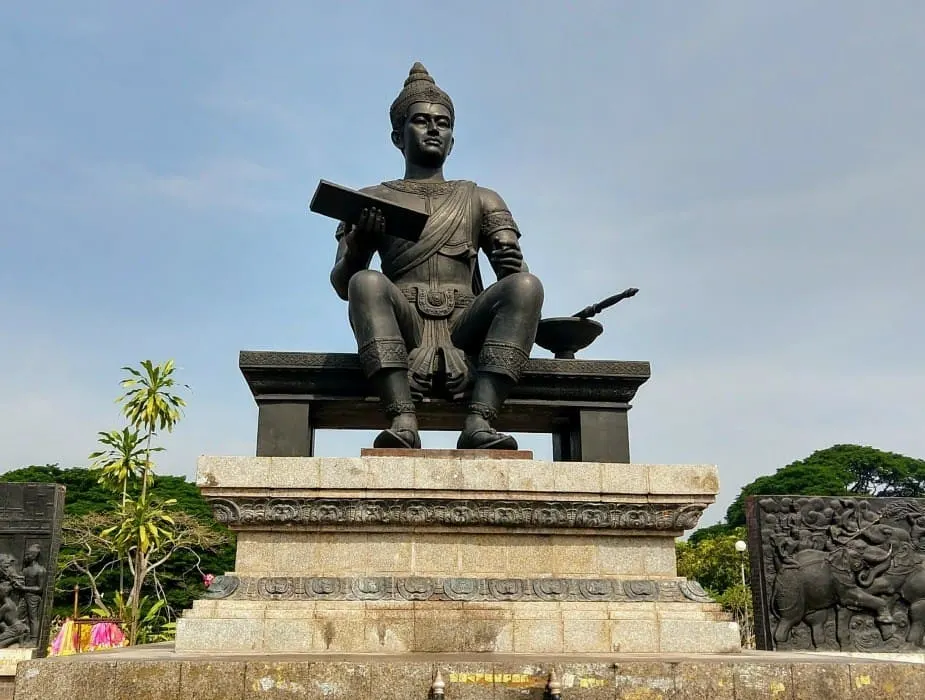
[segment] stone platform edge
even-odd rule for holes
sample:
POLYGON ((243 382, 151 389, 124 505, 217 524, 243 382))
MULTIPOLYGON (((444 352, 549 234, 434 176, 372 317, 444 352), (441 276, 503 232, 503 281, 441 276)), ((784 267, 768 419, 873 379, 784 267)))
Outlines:
POLYGON ((199 456, 196 483, 205 493, 223 490, 267 492, 277 490, 392 491, 440 491, 471 492, 496 497, 500 494, 523 494, 526 498, 554 494, 558 499, 572 494, 580 499, 624 497, 628 499, 679 501, 691 499, 712 502, 719 490, 718 469, 713 465, 671 465, 456 458, 353 457, 343 458, 317 457, 275 457, 199 456))
POLYGON ((575 602, 491 603, 417 602, 397 605, 386 602, 316 602, 200 600, 177 621, 177 651, 206 653, 351 653, 401 655, 412 653, 504 653, 527 654, 648 653, 734 653, 740 650, 739 626, 716 603, 671 602, 629 603, 581 603, 575 602))
POLYGON ((769 697, 778 700, 909 700, 925 697, 925 665, 897 662, 859 661, 834 655, 749 652, 727 655, 591 655, 545 656, 416 654, 387 659, 354 655, 237 655, 204 657, 176 652, 167 644, 21 662, 16 681, 16 700, 78 700, 93 698, 131 698, 135 700, 249 700, 279 698, 294 700, 425 700, 438 670, 445 683, 445 700, 501 700, 542 697, 551 671, 555 671, 561 684, 563 700, 613 700, 632 697, 641 700, 750 700, 769 697))

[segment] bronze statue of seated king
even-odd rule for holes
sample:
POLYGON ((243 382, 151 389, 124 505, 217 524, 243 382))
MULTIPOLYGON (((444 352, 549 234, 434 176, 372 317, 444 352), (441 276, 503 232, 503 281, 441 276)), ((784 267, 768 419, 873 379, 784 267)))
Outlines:
POLYGON ((393 142, 405 158, 405 177, 366 188, 360 191, 402 206, 425 210, 429 216, 422 234, 413 241, 391 230, 380 208, 367 207, 354 225, 339 224, 336 234, 338 245, 331 281, 338 295, 348 302, 348 312, 364 374, 373 382, 391 425, 376 437, 374 447, 415 449, 421 446, 414 400, 426 395, 444 395, 451 399, 468 401, 468 412, 456 446, 460 449, 518 449, 514 437, 497 432, 492 425, 503 402, 520 377, 536 336, 544 295, 541 281, 527 270, 519 242, 521 234, 505 202, 493 191, 466 180, 445 181, 442 168, 453 147, 454 105, 420 63, 415 63, 390 109, 393 142), (487 255, 498 281, 484 288, 478 265, 479 250, 487 255), (382 272, 368 269, 375 253, 379 254, 382 272))

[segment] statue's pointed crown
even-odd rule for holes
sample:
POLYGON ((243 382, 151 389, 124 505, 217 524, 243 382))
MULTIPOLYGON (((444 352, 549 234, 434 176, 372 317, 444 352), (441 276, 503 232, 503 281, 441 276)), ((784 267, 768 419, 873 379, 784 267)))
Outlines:
POLYGON ((398 96, 393 102, 390 109, 390 117, 393 130, 397 131, 401 129, 409 107, 416 102, 426 102, 444 105, 448 110, 455 120, 455 113, 453 104, 448 94, 439 88, 432 77, 422 63, 416 61, 411 69, 402 89, 398 96))

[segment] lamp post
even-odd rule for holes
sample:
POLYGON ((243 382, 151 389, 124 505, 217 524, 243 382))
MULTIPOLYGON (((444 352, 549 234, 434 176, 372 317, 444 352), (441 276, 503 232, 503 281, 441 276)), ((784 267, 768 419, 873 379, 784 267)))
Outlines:
MULTIPOLYGON (((746 542, 742 540, 735 541, 735 550, 740 556, 740 568, 741 582, 743 591, 747 596, 748 588, 745 570, 745 558, 747 550, 747 546, 746 542)), ((744 618, 744 625, 745 639, 748 640, 752 639, 750 618, 748 610, 748 602, 746 599, 743 606, 744 618)))

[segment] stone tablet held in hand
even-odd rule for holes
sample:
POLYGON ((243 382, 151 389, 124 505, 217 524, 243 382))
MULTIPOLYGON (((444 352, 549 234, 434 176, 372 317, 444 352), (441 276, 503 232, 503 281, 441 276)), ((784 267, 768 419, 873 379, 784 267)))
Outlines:
POLYGON ((425 211, 393 202, 326 181, 321 179, 308 208, 312 211, 351 225, 357 223, 363 209, 378 208, 386 219, 386 234, 412 241, 418 240, 428 220, 429 216, 425 211))

